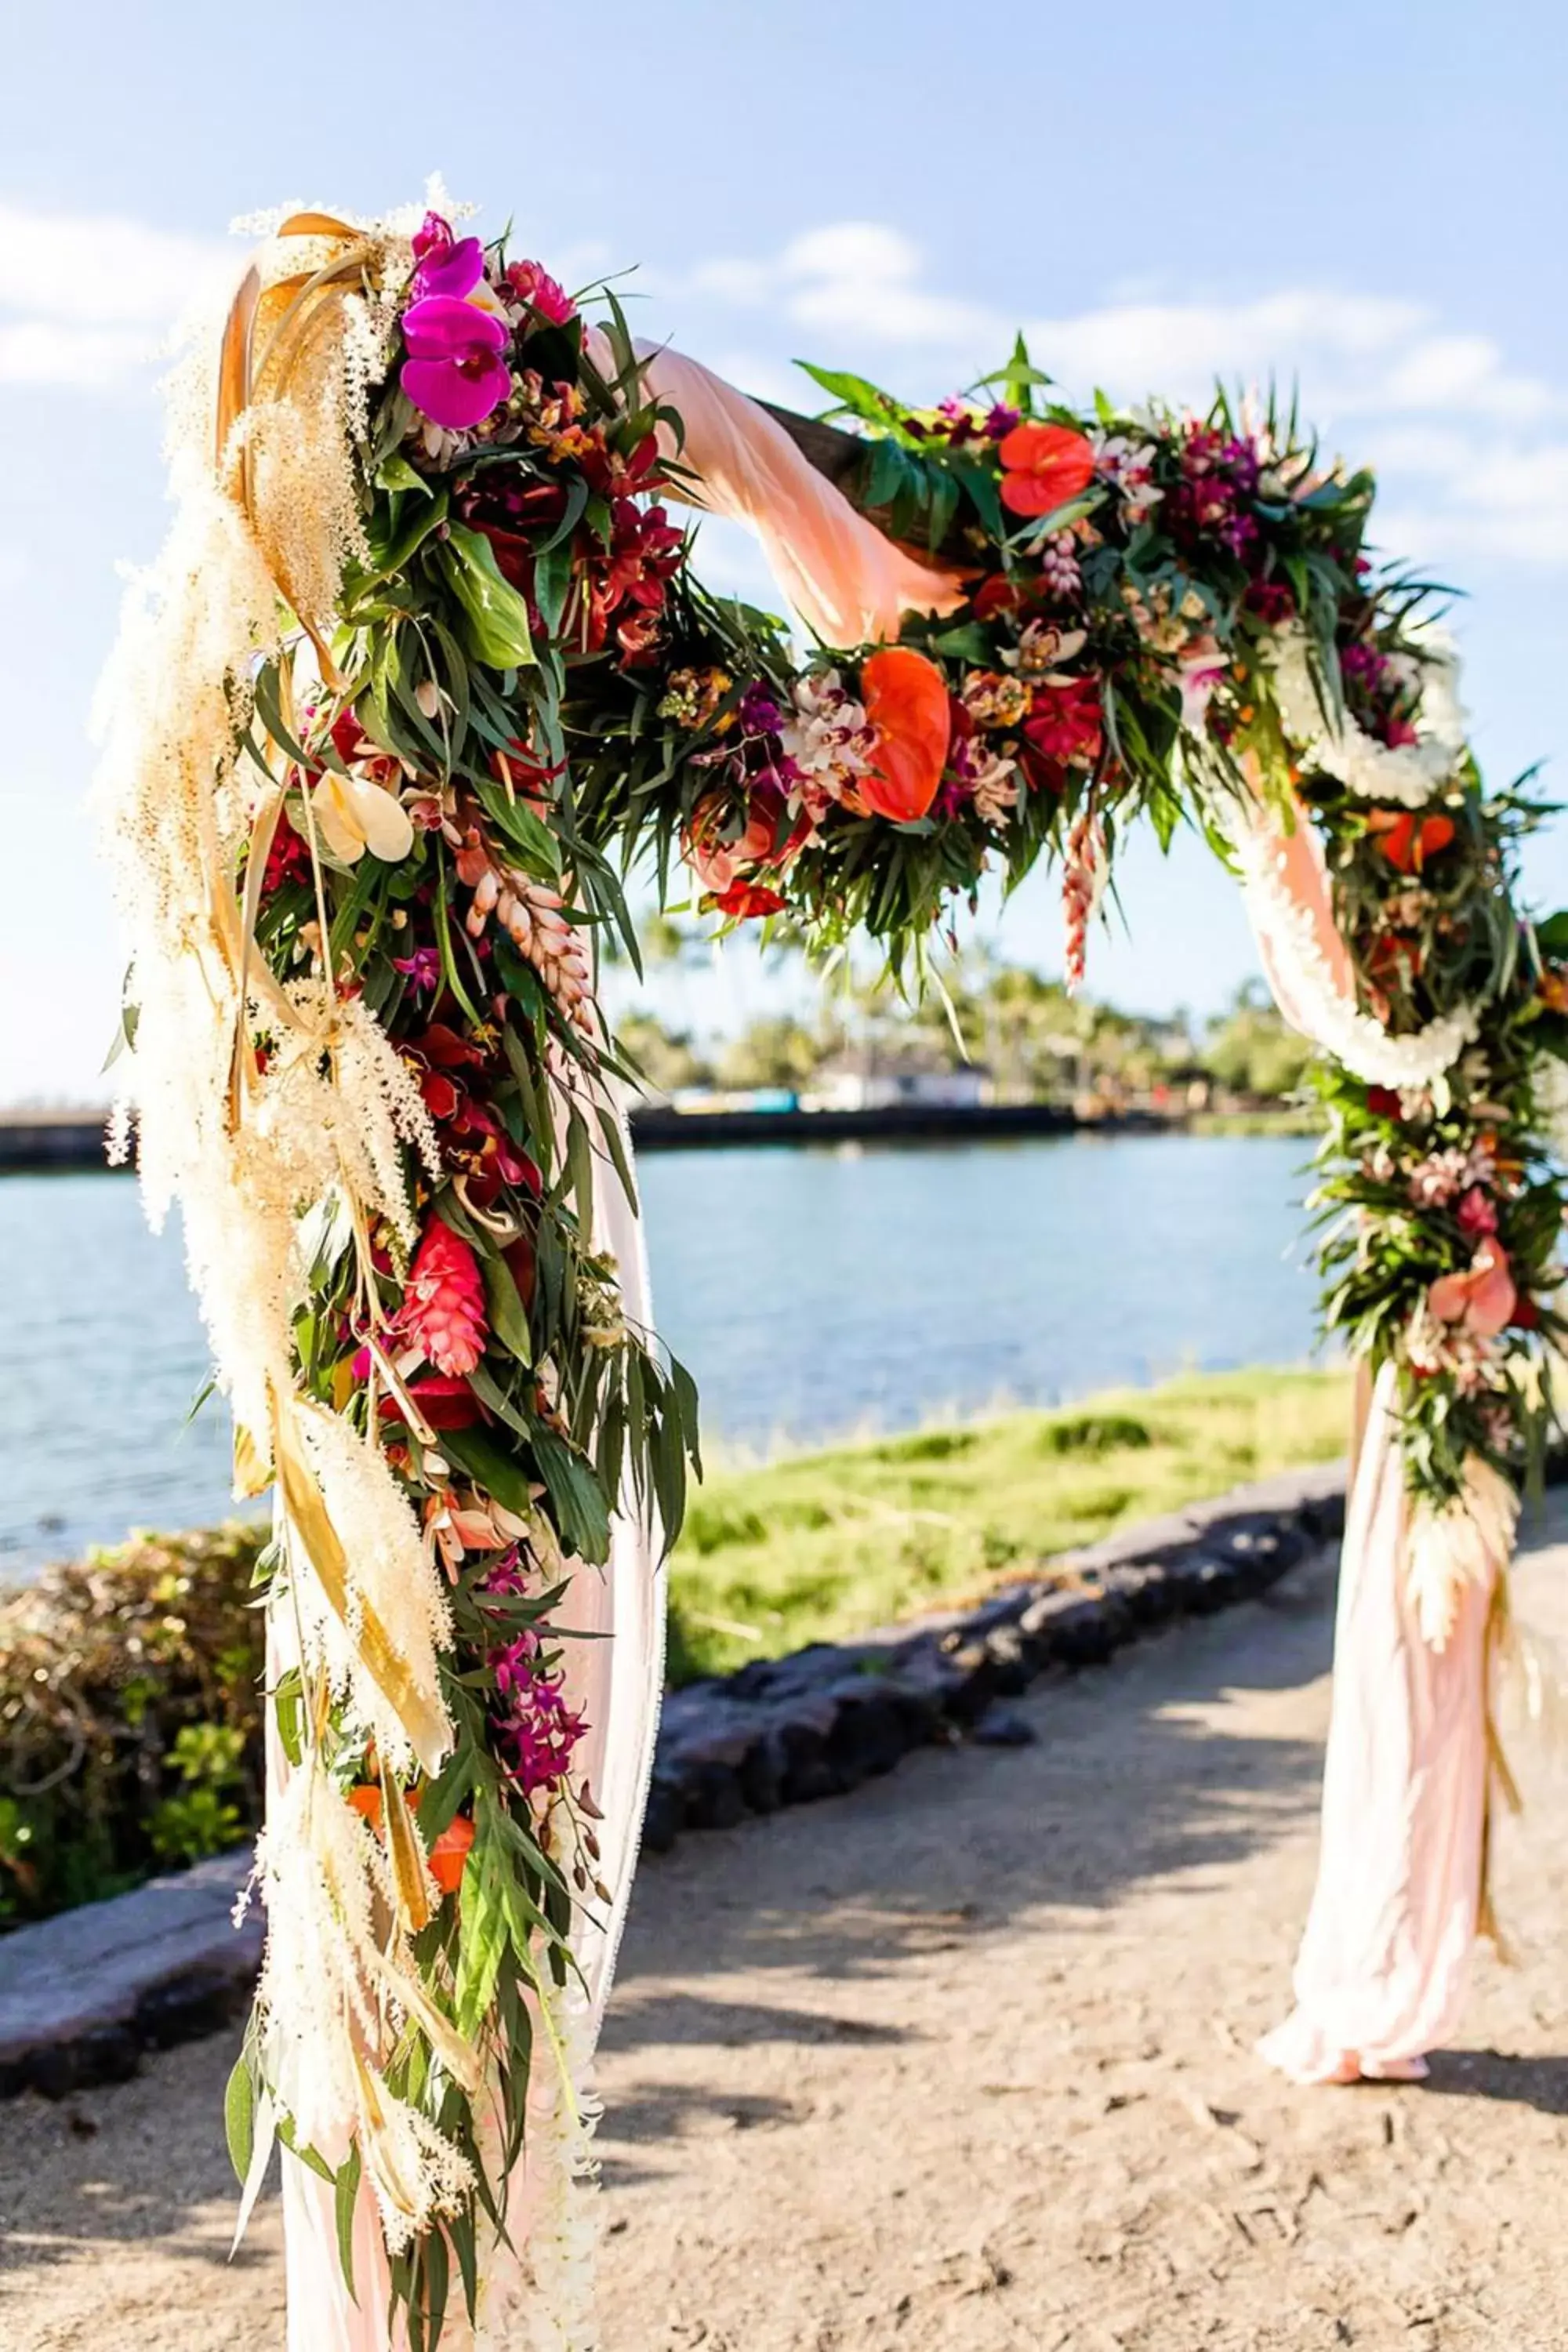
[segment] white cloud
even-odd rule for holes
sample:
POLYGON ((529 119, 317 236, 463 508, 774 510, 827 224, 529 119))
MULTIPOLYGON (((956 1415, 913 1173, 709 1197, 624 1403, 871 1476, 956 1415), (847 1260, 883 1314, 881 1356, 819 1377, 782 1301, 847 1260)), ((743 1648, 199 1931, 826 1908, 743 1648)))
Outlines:
POLYGON ((160 339, 154 334, 121 331, 42 320, 14 322, 0 319, 0 384, 71 389, 91 389, 118 384, 156 355, 160 339))
MULTIPOLYGON (((1034 320, 1025 331, 1033 356, 1076 397, 1101 385, 1115 397, 1205 401, 1215 381, 1300 388, 1303 410, 1333 446, 1386 476, 1401 512, 1379 511, 1379 541, 1426 562, 1462 554, 1496 555, 1532 563, 1568 566, 1568 391, 1515 369, 1493 338, 1458 330, 1426 306, 1398 296, 1299 285, 1238 299, 1155 299, 1140 290, 1090 310, 1034 320)), ((900 231, 880 223, 847 222, 804 231, 772 257, 731 257, 700 265, 679 289, 717 310, 743 309, 821 335, 817 357, 877 372, 882 353, 897 346, 900 376, 916 398, 963 381, 1010 349, 1015 321, 986 306, 953 297, 927 283, 921 249, 900 231)), ((776 360, 753 349, 746 381, 774 390, 776 360)))
POLYGON ((795 324, 830 331, 842 328, 877 341, 911 344, 965 345, 976 341, 983 344, 994 331, 989 313, 981 307, 930 291, 920 284, 922 258, 918 247, 898 232, 872 223, 847 223, 810 232, 791 242, 782 256, 778 269, 785 289, 784 309, 795 324))
POLYGON ((118 388, 156 356, 170 330, 190 303, 237 274, 236 250, 223 243, 166 232, 130 217, 43 212, 0 203, 0 384, 79 390, 118 388))

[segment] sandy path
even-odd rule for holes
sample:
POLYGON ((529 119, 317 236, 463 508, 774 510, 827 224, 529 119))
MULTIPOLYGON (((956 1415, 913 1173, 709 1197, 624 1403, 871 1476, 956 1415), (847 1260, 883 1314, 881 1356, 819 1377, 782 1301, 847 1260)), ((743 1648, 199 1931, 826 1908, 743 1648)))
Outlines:
MULTIPOLYGON (((1563 1768, 1531 1765, 1528 1821, 1506 1837, 1499 1885, 1521 1964, 1482 1963, 1464 2040, 1425 2087, 1292 2094, 1257 2067, 1249 2044, 1278 2016, 1310 1883, 1329 1642, 1329 1572, 1319 1564, 1256 1605, 1165 1636, 1024 1703, 1041 1741, 1026 1750, 924 1754, 857 1796, 689 1842, 644 1874, 605 2053, 605 2352, 1297 2352, 1337 2345, 1540 2352, 1568 2346, 1568 1814, 1563 1768)), ((136 2083, 56 2107, 29 2100, 0 2110, 0 2340, 9 2352, 260 2352, 281 2342, 276 2204, 263 2208, 245 2255, 224 2267, 231 2198, 217 2111, 230 2046, 214 2042, 163 2055, 136 2083)), ((1518 1580, 1523 1615, 1568 1627, 1568 1545, 1532 1556, 1518 1580)))

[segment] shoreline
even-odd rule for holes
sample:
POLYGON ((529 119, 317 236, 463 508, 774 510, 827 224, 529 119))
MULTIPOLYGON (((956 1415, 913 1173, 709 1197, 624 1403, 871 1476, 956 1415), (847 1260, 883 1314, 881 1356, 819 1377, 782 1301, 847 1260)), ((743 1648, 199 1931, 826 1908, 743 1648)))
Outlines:
MULTIPOLYGON (((878 1108, 804 1110, 733 1108, 690 1112, 658 1104, 641 1105, 629 1114, 633 1142, 638 1153, 759 1147, 810 1148, 851 1144, 938 1146, 1069 1136, 1276 1136, 1310 1133, 1299 1112, 1250 1109, 1194 1114, 1141 1108, 1090 1117, 1068 1106, 1041 1103, 960 1106, 913 1103, 878 1108)), ((105 1157, 108 1112, 0 1111, 0 1173, 128 1172, 132 1163, 111 1169, 105 1157)))

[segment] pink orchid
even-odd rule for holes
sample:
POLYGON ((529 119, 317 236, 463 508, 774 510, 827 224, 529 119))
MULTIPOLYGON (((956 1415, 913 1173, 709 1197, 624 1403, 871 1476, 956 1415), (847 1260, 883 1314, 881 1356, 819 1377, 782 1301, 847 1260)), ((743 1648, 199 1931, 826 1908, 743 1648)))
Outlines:
POLYGON ((445 430, 461 431, 480 424, 510 394, 511 375, 500 355, 510 341, 506 326, 493 315, 449 294, 437 292, 417 301, 405 312, 402 325, 408 355, 400 373, 401 386, 418 409, 445 430))
POLYGON ((1439 1322, 1461 1324, 1475 1339, 1493 1338, 1502 1331, 1515 1313, 1517 1294, 1506 1254, 1493 1239, 1484 1240, 1468 1271, 1444 1276, 1430 1286, 1426 1300, 1432 1314, 1439 1322))

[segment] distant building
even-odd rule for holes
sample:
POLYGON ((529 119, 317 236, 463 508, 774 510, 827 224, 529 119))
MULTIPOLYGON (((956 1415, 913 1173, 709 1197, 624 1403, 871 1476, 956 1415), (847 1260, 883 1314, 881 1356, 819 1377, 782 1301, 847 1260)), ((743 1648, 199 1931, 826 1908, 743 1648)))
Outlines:
POLYGON ((672 1097, 667 1098, 671 1108, 685 1114, 700 1115, 738 1112, 793 1112, 800 1106, 795 1091, 785 1087, 762 1087, 751 1089, 717 1089, 710 1087, 678 1088, 672 1097))
POLYGON ((912 1045, 905 1047, 850 1049, 837 1054, 820 1065, 801 1097, 801 1108, 810 1110, 877 1110, 910 1106, 946 1108, 971 1108, 990 1099, 990 1072, 980 1065, 949 1066, 931 1050, 912 1045))

